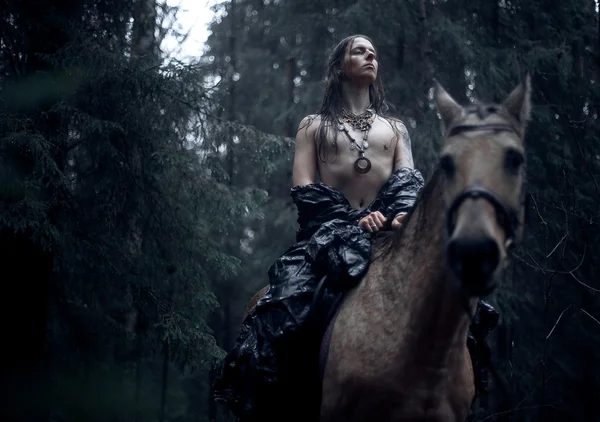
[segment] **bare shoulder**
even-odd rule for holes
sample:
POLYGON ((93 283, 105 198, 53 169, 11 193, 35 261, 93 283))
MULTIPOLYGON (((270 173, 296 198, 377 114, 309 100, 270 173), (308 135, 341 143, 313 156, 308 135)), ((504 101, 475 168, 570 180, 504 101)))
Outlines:
POLYGON ((405 124, 401 119, 394 117, 389 117, 389 120, 400 133, 404 137, 408 135, 408 130, 405 124))
POLYGON ((304 117, 301 121, 298 128, 298 133, 303 130, 307 136, 313 136, 321 122, 321 117, 316 114, 312 114, 304 117))
POLYGON ((412 153, 412 147, 410 135, 406 126, 403 121, 397 118, 390 118, 390 120, 398 132, 398 142, 396 145, 396 153, 395 168, 407 167, 414 168, 414 163, 412 153))
POLYGON ((317 180, 317 153, 315 138, 316 140, 316 129, 318 128, 320 120, 317 115, 307 115, 301 121, 296 136, 293 172, 293 186, 301 186, 313 183, 317 180))
POLYGON ((394 140, 397 141, 407 137, 408 135, 408 130, 406 126, 403 121, 399 118, 391 116, 378 116, 378 118, 384 122, 386 126, 388 126, 394 133, 394 140))

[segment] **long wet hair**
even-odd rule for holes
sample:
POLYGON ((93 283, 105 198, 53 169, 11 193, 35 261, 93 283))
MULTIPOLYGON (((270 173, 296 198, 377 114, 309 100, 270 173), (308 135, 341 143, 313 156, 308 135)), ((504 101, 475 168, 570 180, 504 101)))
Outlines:
MULTIPOLYGON (((320 117, 320 123, 316 133, 316 139, 318 150, 319 161, 326 162, 323 155, 324 149, 324 144, 328 131, 332 131, 334 138, 334 143, 335 155, 333 159, 337 156, 337 142, 339 131, 337 123, 342 114, 342 110, 344 106, 342 94, 342 81, 344 69, 344 60, 346 52, 351 49, 356 38, 362 38, 368 41, 374 46, 373 41, 367 36, 360 34, 356 34, 347 37, 340 41, 334 48, 329 57, 326 70, 326 86, 323 101, 321 107, 316 116, 320 117)), ((371 107, 379 117, 382 117, 388 121, 396 120, 385 115, 389 107, 385 101, 385 93, 379 71, 375 80, 369 87, 369 96, 371 107)), ((389 123, 394 131, 396 137, 399 133, 396 125, 389 123)), ((305 127, 310 125, 315 118, 309 119, 305 127)))

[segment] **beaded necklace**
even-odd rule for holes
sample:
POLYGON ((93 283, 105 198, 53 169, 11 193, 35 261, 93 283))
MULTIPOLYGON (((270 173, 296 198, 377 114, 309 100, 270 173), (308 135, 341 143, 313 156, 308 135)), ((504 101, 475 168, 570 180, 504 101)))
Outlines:
POLYGON ((375 118, 375 113, 373 109, 369 108, 361 114, 357 115, 344 108, 342 110, 342 115, 339 119, 338 129, 346 134, 350 142, 350 150, 358 149, 359 156, 354 163, 354 168, 357 173, 361 174, 365 174, 369 172, 371 168, 371 161, 365 157, 365 152, 369 145, 367 140, 369 131, 375 118), (350 134, 344 123, 348 124, 357 130, 364 132, 362 143, 359 144, 350 134))

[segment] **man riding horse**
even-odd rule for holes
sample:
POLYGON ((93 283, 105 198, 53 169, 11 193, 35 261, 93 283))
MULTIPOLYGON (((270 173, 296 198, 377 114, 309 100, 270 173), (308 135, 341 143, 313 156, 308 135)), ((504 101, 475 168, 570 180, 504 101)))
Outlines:
MULTIPOLYGON (((414 168, 409 131, 400 120, 386 115, 384 92, 378 73, 378 56, 371 40, 362 34, 343 39, 334 49, 329 60, 324 101, 318 113, 304 118, 297 131, 291 194, 299 212, 296 243, 278 258, 269 270, 269 289, 244 319, 241 332, 233 348, 224 360, 214 387, 214 400, 228 406, 241 421, 302 420, 318 416, 320 380, 318 370, 320 342, 332 312, 343 293, 357 284, 369 269, 372 242, 378 232, 399 229, 406 214, 412 207, 424 182, 420 172, 414 168)), ((498 313, 481 301, 469 338, 474 363, 478 362, 476 349, 486 353, 484 338, 497 323, 498 313)), ((485 389, 480 375, 475 374, 479 390, 485 389)))

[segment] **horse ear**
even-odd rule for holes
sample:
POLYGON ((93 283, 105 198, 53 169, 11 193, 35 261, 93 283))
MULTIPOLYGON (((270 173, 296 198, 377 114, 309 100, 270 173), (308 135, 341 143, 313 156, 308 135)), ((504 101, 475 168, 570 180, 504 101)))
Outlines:
POLYGON ((463 109, 442 86, 435 78, 434 81, 434 98, 437 109, 443 120, 445 128, 449 128, 452 122, 463 113, 463 109))
POLYGON ((503 106, 511 116, 515 118, 522 126, 524 128, 530 119, 531 111, 531 85, 530 76, 528 73, 525 78, 518 87, 515 88, 503 102, 503 106))

